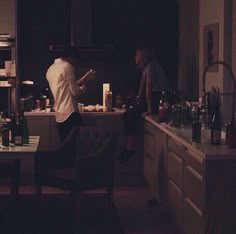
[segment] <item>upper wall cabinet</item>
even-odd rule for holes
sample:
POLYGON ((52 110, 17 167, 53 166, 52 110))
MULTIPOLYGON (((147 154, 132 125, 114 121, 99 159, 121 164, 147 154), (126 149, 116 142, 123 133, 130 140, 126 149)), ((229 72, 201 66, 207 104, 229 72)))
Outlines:
POLYGON ((18 10, 17 15, 17 20, 18 42, 17 46, 18 50, 18 58, 20 69, 20 80, 32 80, 36 82, 40 82, 45 80, 46 70, 52 62, 52 55, 49 50, 51 44, 57 45, 68 44, 70 40, 69 11, 69 0, 49 0, 51 1, 45 0, 37 1, 27 0, 21 1, 19 0, 17 6, 18 10))
POLYGON ((0 34, 4 33, 8 33, 12 36, 10 37, 15 37, 15 33, 16 29, 15 24, 15 13, 16 5, 15 0, 0 0, 0 34))
POLYGON ((115 22, 117 11, 115 11, 115 2, 108 0, 71 0, 70 4, 71 20, 71 44, 78 47, 101 46, 108 45, 112 44, 114 40, 114 35, 117 29, 114 22, 115 22))

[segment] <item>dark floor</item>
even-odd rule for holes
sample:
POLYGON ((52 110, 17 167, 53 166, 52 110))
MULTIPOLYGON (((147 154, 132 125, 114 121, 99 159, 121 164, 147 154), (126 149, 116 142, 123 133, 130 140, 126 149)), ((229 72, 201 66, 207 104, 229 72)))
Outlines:
MULTIPOLYGON (((148 202, 150 195, 146 184, 142 174, 142 161, 134 157, 124 164, 116 163, 115 192, 114 190, 115 206, 112 210, 107 202, 105 190, 95 190, 87 193, 82 196, 81 209, 80 233, 85 234, 174 234, 176 233, 165 214, 158 205, 150 205, 148 202)), ((74 230, 73 209, 73 205, 71 197, 68 192, 50 188, 43 187, 43 195, 40 201, 35 195, 35 190, 34 186, 24 185, 20 187, 20 197, 17 203, 13 203, 8 200, 9 187, 3 184, 0 188, 0 234, 77 234, 74 230)))
POLYGON ((139 158, 131 158, 127 163, 123 164, 116 163, 117 174, 116 178, 115 197, 115 203, 120 219, 121 224, 124 230, 124 234, 175 234, 176 232, 167 215, 161 206, 157 204, 149 202, 151 197, 150 193, 142 172, 143 163, 142 162, 142 154, 139 158))
MULTIPOLYGON (((107 202, 106 195, 103 190, 96 190, 90 193, 82 195, 80 229, 82 234, 171 234, 175 234, 164 214, 158 208, 158 206, 151 206, 148 204, 149 194, 145 186, 120 186, 115 189, 115 208, 110 209, 107 202)), ((16 205, 6 199, 8 198, 4 196, 0 199, 1 208, 0 213, 0 234, 74 234, 73 204, 69 194, 59 193, 51 189, 45 188, 41 200, 37 199, 34 194, 26 194, 23 191, 19 200, 16 205)), ((32 189, 28 188, 28 192, 32 189)))

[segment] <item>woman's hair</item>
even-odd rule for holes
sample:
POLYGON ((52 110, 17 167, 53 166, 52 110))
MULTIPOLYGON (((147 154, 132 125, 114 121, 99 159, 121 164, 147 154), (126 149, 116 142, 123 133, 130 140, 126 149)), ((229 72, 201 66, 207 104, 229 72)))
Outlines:
POLYGON ((148 47, 140 47, 136 49, 141 52, 143 56, 143 63, 146 64, 150 63, 151 62, 156 59, 156 57, 155 53, 153 49, 148 47))

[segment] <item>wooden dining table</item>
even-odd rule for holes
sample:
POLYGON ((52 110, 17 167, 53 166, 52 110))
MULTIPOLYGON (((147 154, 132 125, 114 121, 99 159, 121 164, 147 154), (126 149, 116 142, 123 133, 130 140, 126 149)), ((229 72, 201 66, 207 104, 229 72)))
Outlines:
POLYGON ((25 176, 33 178, 34 172, 34 156, 38 149, 40 138, 40 136, 30 136, 29 139, 29 144, 25 144, 21 146, 15 145, 10 143, 10 145, 8 146, 4 146, 0 143, 0 160, 3 159, 19 159, 20 163, 20 175, 21 177, 25 177, 25 176))

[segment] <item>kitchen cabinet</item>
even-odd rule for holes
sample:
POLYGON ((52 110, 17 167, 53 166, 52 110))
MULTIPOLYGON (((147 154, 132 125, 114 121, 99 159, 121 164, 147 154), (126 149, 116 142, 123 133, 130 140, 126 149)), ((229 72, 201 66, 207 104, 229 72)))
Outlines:
POLYGON ((55 120, 55 117, 51 117, 50 120, 50 132, 51 140, 50 145, 53 149, 54 148, 60 144, 60 142, 59 133, 57 128, 57 124, 55 120))
POLYGON ((203 164, 203 160, 175 138, 168 136, 168 134, 161 129, 147 121, 145 121, 144 126, 144 176, 149 186, 151 195, 160 201, 168 211, 177 228, 179 233, 193 234, 192 227, 194 227, 194 232, 199 234, 204 233, 205 223, 205 187, 203 173, 204 169, 203 164))
POLYGON ((161 197, 166 199, 165 203, 167 211, 178 229, 178 233, 185 234, 204 234, 206 233, 213 234, 220 230, 224 230, 220 233, 236 233, 236 226, 235 222, 236 218, 235 208, 236 184, 236 149, 229 149, 226 145, 222 144, 217 146, 208 144, 193 143, 189 137, 191 132, 187 128, 181 129, 171 127, 166 124, 159 124, 157 116, 147 116, 145 119, 145 134, 146 142, 144 142, 144 162, 150 160, 149 167, 144 174, 145 178, 149 181, 150 190, 158 193, 161 197), (159 159, 160 151, 164 151, 164 157, 159 159), (160 181, 163 181, 167 188, 162 187, 160 181), (155 182, 159 176, 159 185, 155 182), (163 138, 159 143, 156 138, 163 138), (159 161, 159 168, 154 162, 159 161), (166 173, 163 173, 162 168, 166 169, 166 173), (152 157, 145 157, 153 153, 152 157), (152 150, 146 148, 153 146, 152 150), (167 161, 163 164, 163 158, 167 161))
POLYGON ((8 110, 9 115, 15 110, 16 106, 16 86, 15 88, 16 80, 16 72, 14 68, 9 70, 13 73, 6 75, 5 68, 5 61, 16 61, 16 47, 15 43, 16 33, 16 0, 0 0, 0 35, 1 33, 0 42, 0 89, 1 87, 0 96, 0 110, 8 110), (13 81, 14 84, 9 84, 8 81, 13 81))
POLYGON ((205 227, 203 214, 201 210, 187 197, 184 199, 183 208, 183 233, 190 234, 198 234, 205 233, 205 227))
POLYGON ((8 33, 13 37, 15 37, 15 31, 16 29, 15 24, 16 20, 15 22, 16 2, 16 0, 0 0, 0 33, 8 33))
POLYGON ((15 40, 14 38, 7 38, 7 36, 4 40, 4 38, 0 38, 0 90, 1 88, 0 97, 0 110, 3 111, 7 110, 10 117, 11 113, 15 112, 16 106, 16 86, 17 82, 15 61, 16 57, 16 53, 15 40), (12 62, 8 62, 8 66, 6 68, 6 61, 10 61, 12 62))
POLYGON ((150 124, 146 122, 145 124, 144 131, 144 176, 148 184, 150 189, 151 195, 153 198, 157 198, 157 196, 159 200, 158 192, 156 191, 158 186, 159 185, 155 186, 157 177, 156 179, 155 177, 156 165, 155 166, 157 159, 156 161, 155 154, 155 147, 154 143, 155 139, 155 132, 156 128, 150 124))
MULTIPOLYGON (((28 122, 29 132, 30 135, 35 135, 40 136, 39 150, 40 149, 54 148, 60 144, 58 129, 55 118, 55 112, 25 112, 25 116, 28 122)), ((118 132, 120 135, 119 139, 117 143, 117 147, 119 150, 123 149, 124 140, 123 133, 123 121, 122 116, 123 112, 81 112, 81 116, 83 121, 82 125, 93 126, 110 129, 112 131, 118 132)))
POLYGON ((47 69, 53 62, 53 56, 49 49, 51 45, 70 45, 70 22, 69 5, 70 1, 66 0, 62 0, 58 1, 54 0, 46 1, 47 0, 39 1, 23 0, 25 1, 18 1, 17 8, 17 27, 18 35, 17 33, 18 41, 18 59, 20 78, 21 81, 26 80, 31 80, 36 83, 40 82, 42 86, 45 82, 45 77, 47 69))
POLYGON ((168 179, 167 174, 167 134, 161 130, 157 128, 156 131, 155 137, 156 153, 156 157, 157 159, 155 175, 157 179, 157 183, 156 183, 159 193, 160 201, 163 207, 163 209, 166 209, 168 201, 167 200, 168 179))
POLYGON ((28 123, 29 133, 30 136, 40 136, 40 140, 38 148, 41 149, 51 148, 52 147, 54 142, 52 142, 52 134, 51 117, 43 116, 25 116, 27 120, 28 123))
POLYGON ((195 154, 183 144, 177 140, 169 136, 168 143, 168 177, 170 182, 168 187, 168 191, 170 212, 173 219, 177 226, 180 233, 192 234, 193 233, 204 233, 205 212, 204 204, 205 186, 203 174, 203 160, 195 154), (179 195, 175 198, 173 198, 173 186, 175 188, 175 192, 179 195), (173 203, 173 199, 178 200, 173 203), (176 202, 178 205, 177 207, 176 202))
POLYGON ((183 212, 183 193, 181 189, 170 179, 168 185, 168 203, 169 213, 171 217, 175 222, 177 229, 179 233, 182 233, 183 212))
POLYGON ((144 176, 149 186, 150 190, 151 196, 161 202, 165 205, 166 204, 167 184, 167 160, 166 156, 167 150, 167 135, 159 129, 146 121, 144 124, 144 176))

